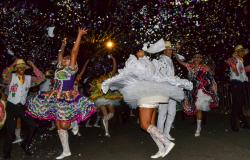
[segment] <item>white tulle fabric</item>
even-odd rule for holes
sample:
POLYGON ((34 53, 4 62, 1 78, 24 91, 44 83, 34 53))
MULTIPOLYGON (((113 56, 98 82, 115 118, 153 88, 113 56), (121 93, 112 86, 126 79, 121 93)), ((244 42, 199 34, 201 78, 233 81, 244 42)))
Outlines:
POLYGON ((147 57, 137 59, 134 55, 130 55, 129 59, 126 62, 124 68, 119 70, 119 74, 107 80, 102 83, 102 89, 105 94, 109 89, 114 90, 119 90, 123 95, 125 103, 126 102, 131 106, 135 106, 145 104, 150 104, 154 105, 158 103, 167 103, 169 98, 179 101, 183 100, 184 96, 183 88, 188 89, 192 89, 192 83, 187 80, 172 76, 173 77, 165 77, 161 75, 158 71, 160 66, 157 60, 152 61, 147 57))
POLYGON ((196 108, 197 110, 206 111, 210 111, 210 106, 209 108, 210 103, 212 100, 211 96, 210 96, 206 94, 200 89, 199 88, 197 95, 197 99, 195 103, 196 108))
POLYGON ((97 107, 102 106, 108 106, 106 105, 113 106, 119 106, 120 104, 120 99, 118 100, 112 100, 104 98, 99 98, 94 102, 97 107))

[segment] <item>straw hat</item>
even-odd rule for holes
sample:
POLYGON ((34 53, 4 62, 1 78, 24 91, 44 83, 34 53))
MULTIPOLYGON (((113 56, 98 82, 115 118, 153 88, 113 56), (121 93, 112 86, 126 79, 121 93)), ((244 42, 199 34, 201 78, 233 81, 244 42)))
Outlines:
POLYGON ((170 49, 168 48, 172 49, 172 46, 171 41, 165 41, 165 48, 168 49, 170 49))
POLYGON ((30 68, 25 62, 23 59, 18 59, 16 62, 15 67, 14 65, 15 70, 18 68, 25 68, 25 70, 30 68))
POLYGON ((194 54, 193 57, 194 58, 203 58, 203 56, 202 55, 197 53, 198 54, 194 54))
POLYGON ((248 54, 249 50, 243 47, 243 45, 238 45, 235 47, 234 54, 238 54, 239 52, 243 51, 242 54, 243 52, 243 56, 244 56, 248 54))

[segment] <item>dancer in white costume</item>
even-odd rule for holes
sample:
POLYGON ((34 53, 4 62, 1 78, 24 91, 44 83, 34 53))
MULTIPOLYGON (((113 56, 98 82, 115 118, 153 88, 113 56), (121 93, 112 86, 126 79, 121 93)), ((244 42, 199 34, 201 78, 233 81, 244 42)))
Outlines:
MULTIPOLYGON (((170 130, 174 121, 176 113, 176 101, 170 98, 168 103, 160 104, 159 103, 158 114, 157 126, 160 131, 164 133, 169 140, 176 140, 170 136, 170 130)), ((159 71, 162 75, 163 76, 175 76, 175 71, 173 63, 171 58, 173 53, 172 45, 170 41, 166 41, 165 44, 166 49, 165 49, 163 54, 160 57, 159 61, 158 61, 161 66, 160 70, 159 71)))
POLYGON ((139 110, 140 124, 141 128, 148 132, 158 147, 159 150, 156 155, 151 156, 151 158, 155 158, 164 157, 171 151, 175 144, 169 141, 167 137, 155 126, 155 109, 159 103, 167 103, 170 98, 179 101, 183 100, 184 96, 183 91, 181 87, 188 89, 192 89, 192 83, 187 80, 176 77, 162 77, 159 72, 159 65, 156 59, 152 61, 146 56, 144 56, 144 51, 141 50, 137 52, 137 57, 131 55, 127 61, 123 69, 119 70, 119 74, 103 82, 102 87, 104 93, 106 93, 109 89, 114 90, 119 90, 123 95, 124 101, 131 105, 137 105, 140 107, 139 110))

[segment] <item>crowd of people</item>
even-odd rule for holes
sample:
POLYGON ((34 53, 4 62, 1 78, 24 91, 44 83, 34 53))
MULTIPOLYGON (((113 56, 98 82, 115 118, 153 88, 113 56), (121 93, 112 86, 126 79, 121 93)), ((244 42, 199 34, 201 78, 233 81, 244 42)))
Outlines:
MULTIPOLYGON (((88 96, 83 93, 82 81, 90 60, 86 60, 82 68, 78 71, 77 59, 82 38, 87 34, 87 30, 83 28, 79 28, 77 37, 70 54, 66 54, 65 49, 67 42, 66 37, 62 42, 58 55, 57 68, 54 72, 54 79, 52 71, 48 70, 43 73, 36 66, 33 62, 29 61, 26 62, 22 59, 16 59, 13 64, 6 68, 3 73, 3 85, 1 86, 0 119, 0 126, 5 129, 3 151, 4 159, 11 159, 12 143, 20 143, 26 155, 32 155, 32 150, 31 144, 36 131, 39 126, 33 119, 52 122, 52 129, 56 127, 62 145, 63 151, 56 159, 62 159, 71 155, 71 152, 68 140, 68 130, 71 129, 74 135, 80 135, 79 130, 79 122, 86 122, 86 127, 90 126, 90 118, 97 112, 96 122, 93 126, 100 127, 99 122, 101 118, 105 132, 105 136, 111 137, 109 130, 109 122, 114 116, 116 107, 120 106, 122 101, 126 102, 131 109, 138 108, 139 114, 139 123, 141 128, 149 134, 158 147, 158 152, 151 156, 152 159, 164 157, 170 152, 175 145, 175 139, 170 133, 176 114, 176 107, 177 103, 182 104, 184 113, 190 116, 196 116, 197 127, 194 136, 198 138, 201 134, 201 128, 203 116, 203 112, 219 107, 219 100, 217 92, 217 84, 214 78, 214 74, 210 66, 204 64, 202 53, 193 55, 193 57, 190 61, 186 62, 182 56, 178 54, 181 47, 178 42, 175 50, 170 41, 166 41, 162 39, 153 44, 144 44, 138 45, 136 52, 130 55, 122 69, 117 69, 117 63, 114 56, 108 54, 108 58, 112 61, 112 70, 94 79, 89 85, 88 96), (188 76, 186 80, 176 76, 173 60, 174 59, 188 70, 188 76), (27 124, 29 130, 28 134, 23 141, 20 135, 21 130, 20 121, 27 124), (39 92, 29 95, 30 88, 36 86, 40 86, 39 92), (34 74, 28 75, 25 71, 32 68, 34 74)), ((243 65, 243 57, 247 54, 247 50, 241 45, 237 45, 233 54, 226 62, 230 70, 230 78, 232 97, 231 126, 232 131, 239 131, 240 123, 243 128, 249 128, 248 122, 243 112, 242 96, 238 96, 242 91, 248 80, 246 73, 250 68, 243 65)))

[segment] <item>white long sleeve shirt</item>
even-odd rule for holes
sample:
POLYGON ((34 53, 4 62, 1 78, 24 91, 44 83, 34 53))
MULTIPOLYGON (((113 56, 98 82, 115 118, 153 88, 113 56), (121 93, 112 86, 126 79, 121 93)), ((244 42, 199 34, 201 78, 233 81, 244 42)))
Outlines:
POLYGON ((162 76, 175 76, 175 71, 172 59, 169 57, 165 55, 161 55, 160 59, 158 61, 160 65, 159 71, 162 76))
POLYGON ((230 79, 233 80, 237 80, 243 82, 248 82, 248 78, 245 71, 243 62, 237 58, 235 56, 236 60, 237 60, 236 65, 239 75, 236 75, 236 73, 232 71, 231 67, 230 69, 230 79))

